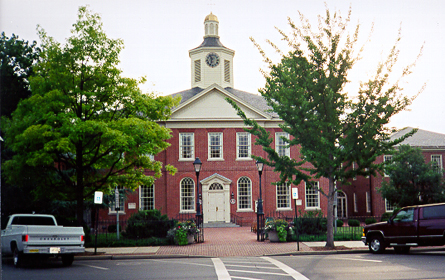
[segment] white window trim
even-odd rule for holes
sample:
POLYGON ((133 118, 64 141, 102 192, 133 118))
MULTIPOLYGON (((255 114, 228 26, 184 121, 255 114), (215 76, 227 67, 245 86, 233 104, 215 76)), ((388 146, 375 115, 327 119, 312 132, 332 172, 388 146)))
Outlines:
POLYGON ((438 164, 438 168, 441 172, 443 169, 443 162, 442 155, 440 154, 432 154, 431 157, 431 162, 435 162, 438 164), (439 161, 433 161, 433 157, 439 157, 439 161))
MULTIPOLYGON (((275 135, 275 150, 278 154, 279 152, 279 141, 281 137, 285 137, 285 138, 289 139, 289 134, 285 132, 276 132, 275 135)), ((289 157, 290 157, 290 147, 286 147, 288 148, 285 148, 285 155, 289 157)))
POLYGON ((209 132, 208 135, 208 161, 224 161, 223 146, 224 148, 223 139, 223 133, 221 132, 209 132), (211 157, 211 148, 210 150, 211 142, 211 137, 209 137, 213 134, 214 135, 220 135, 220 157, 211 157))
POLYGON ((196 193, 195 188, 196 190, 196 184, 194 180, 189 177, 185 177, 180 181, 179 188, 179 193, 180 207, 179 212, 182 213, 196 213, 196 193), (192 202, 193 209, 185 210, 183 210, 182 193, 182 184, 183 180, 187 179, 187 178, 192 180, 193 182, 193 204, 192 202))
POLYGON ((393 205, 392 207, 393 209, 388 210, 388 202, 386 198, 385 200, 385 212, 389 212, 389 213, 393 212, 395 207, 393 205))
MULTIPOLYGON (((144 186, 140 185, 139 188, 139 210, 142 210, 142 187, 144 186)), ((153 209, 156 209, 156 205, 155 192, 155 186, 153 183, 153 209)))
POLYGON ((237 132, 236 135, 236 160, 253 160, 251 157, 251 134, 247 132, 237 132), (239 154, 239 137, 242 135, 247 135, 248 141, 248 156, 246 157, 240 157, 239 154))
POLYGON ((179 161, 194 161, 195 159, 195 144, 194 133, 192 132, 186 132, 182 133, 179 133, 179 161), (183 158, 182 155, 182 135, 185 135, 183 134, 187 134, 191 135, 192 147, 192 154, 190 158, 183 158))
POLYGON ((371 208, 370 197, 370 192, 366 192, 366 212, 369 213, 371 212, 371 208))
MULTIPOLYGON (((119 215, 124 215, 126 214, 125 209, 125 199, 120 199, 119 203, 120 202, 122 206, 119 211, 119 215), (122 202, 123 200, 123 204, 122 202)), ((108 214, 115 214, 116 216, 117 211, 111 209, 113 208, 111 207, 108 208, 109 210, 108 214)), ((112 192, 113 198, 114 199, 114 189, 112 192)), ((113 206, 114 204, 114 200, 113 201, 113 206)), ((119 190, 120 190, 119 186, 118 189, 119 190)), ((124 189, 126 188, 121 188, 124 189)))
MULTIPOLYGON (((312 207, 308 207, 307 196, 307 184, 305 181, 305 210, 316 210, 321 209, 320 206, 320 191, 319 193, 318 189, 316 190, 316 194, 318 198, 318 206, 312 207)), ((320 188, 319 183, 317 180, 317 187, 318 188, 320 188)))
POLYGON ((354 212, 358 212, 357 201, 357 197, 356 193, 353 193, 353 198, 354 208, 354 212))
POLYGON ((288 184, 287 188, 288 188, 289 206, 290 207, 286 207, 280 208, 278 206, 278 189, 279 185, 276 185, 276 210, 279 211, 287 211, 292 210, 292 206, 291 189, 291 184, 288 184))
MULTIPOLYGON (((389 159, 389 156, 392 160, 393 156, 391 155, 384 155, 383 157, 383 161, 386 162, 387 160, 387 156, 389 159)), ((385 173, 384 172, 384 177, 389 177, 389 175, 385 173)))
POLYGON ((243 176, 239 178, 237 182, 237 212, 253 212, 252 194, 252 181, 249 177, 243 176), (239 183, 240 179, 244 177, 248 179, 249 179, 250 183, 250 208, 242 208, 241 210, 239 203, 240 201, 239 196, 240 198, 239 183))

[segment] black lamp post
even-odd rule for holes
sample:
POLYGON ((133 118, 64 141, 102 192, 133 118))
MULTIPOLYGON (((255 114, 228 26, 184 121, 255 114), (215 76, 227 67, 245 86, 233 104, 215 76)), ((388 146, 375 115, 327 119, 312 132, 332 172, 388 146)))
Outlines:
POLYGON ((257 241, 264 241, 264 231, 265 227, 264 220, 263 203, 262 198, 262 191, 261 180, 262 172, 264 167, 264 163, 262 161, 258 160, 257 159, 256 164, 259 175, 259 196, 257 210, 257 241))
POLYGON ((197 157, 193 163, 194 168, 196 173, 197 180, 197 184, 196 205, 196 221, 197 227, 199 231, 198 234, 197 239, 197 243, 204 242, 203 221, 203 216, 201 212, 200 193, 199 174, 201 170, 202 164, 202 163, 198 157, 197 157))

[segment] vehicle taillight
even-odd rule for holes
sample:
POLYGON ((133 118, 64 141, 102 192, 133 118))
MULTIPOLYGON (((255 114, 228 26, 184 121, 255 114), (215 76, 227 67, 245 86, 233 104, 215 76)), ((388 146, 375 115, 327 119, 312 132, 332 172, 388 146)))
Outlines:
POLYGON ((23 235, 22 238, 22 242, 28 242, 29 238, 29 235, 23 235))
POLYGON ((84 240, 84 236, 82 234, 81 238, 81 242, 85 241, 84 240))

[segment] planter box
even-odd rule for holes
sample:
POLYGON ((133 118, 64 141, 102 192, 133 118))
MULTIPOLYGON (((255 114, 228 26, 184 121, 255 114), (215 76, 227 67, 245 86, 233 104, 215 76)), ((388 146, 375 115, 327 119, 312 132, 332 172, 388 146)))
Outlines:
POLYGON ((190 244, 194 243, 195 239, 193 234, 189 234, 188 236, 187 234, 188 244, 190 244))
POLYGON ((272 242, 279 242, 279 240, 278 235, 276 231, 272 231, 268 232, 269 241, 272 242))

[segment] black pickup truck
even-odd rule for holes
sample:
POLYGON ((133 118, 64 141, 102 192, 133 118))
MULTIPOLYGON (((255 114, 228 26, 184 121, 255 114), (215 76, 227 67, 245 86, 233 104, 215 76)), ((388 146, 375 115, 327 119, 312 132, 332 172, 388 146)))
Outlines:
POLYGON ((413 206, 406 207, 393 214, 391 218, 386 222, 382 222, 368 225, 363 228, 363 234, 362 241, 369 246, 370 251, 374 253, 381 253, 388 247, 393 247, 396 252, 401 253, 409 253, 410 247, 421 246, 440 246, 445 245, 445 203, 434 204, 413 206))

